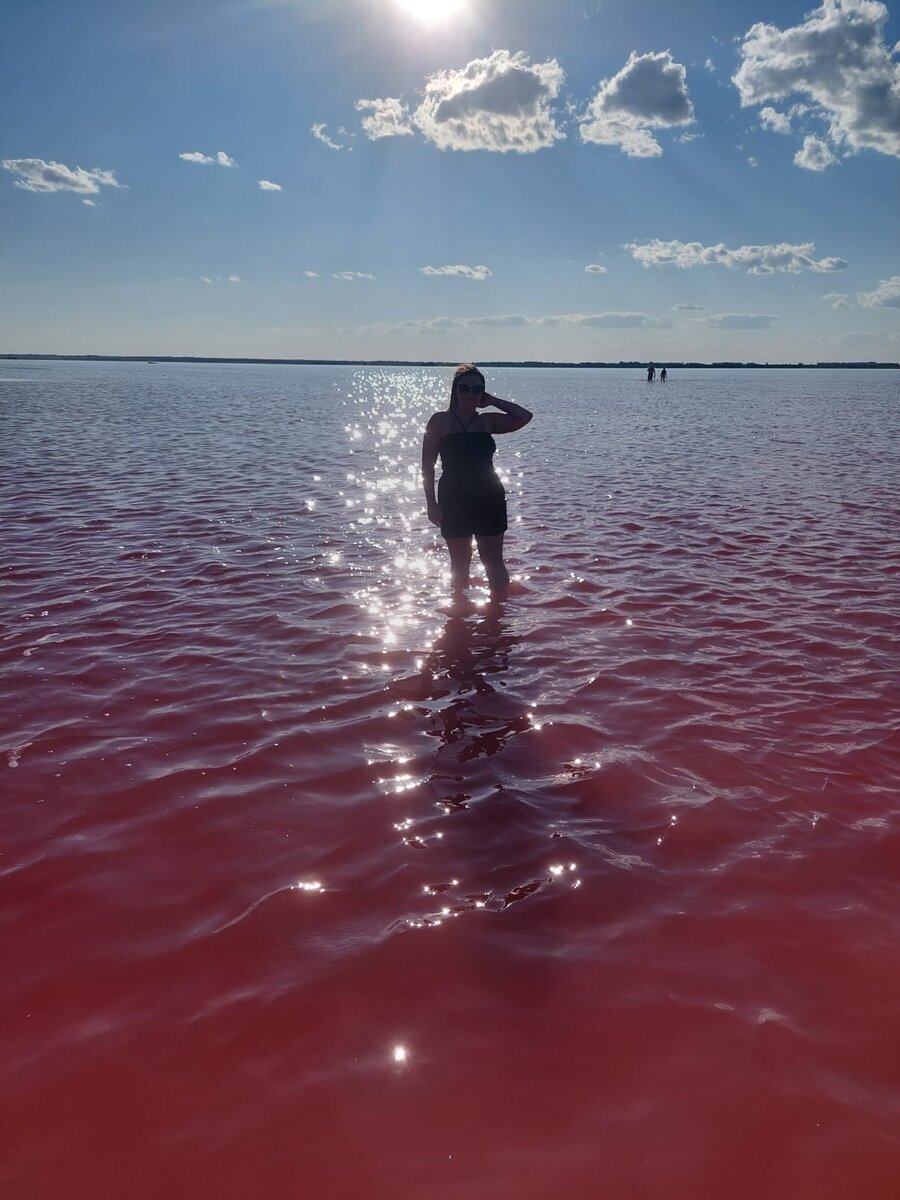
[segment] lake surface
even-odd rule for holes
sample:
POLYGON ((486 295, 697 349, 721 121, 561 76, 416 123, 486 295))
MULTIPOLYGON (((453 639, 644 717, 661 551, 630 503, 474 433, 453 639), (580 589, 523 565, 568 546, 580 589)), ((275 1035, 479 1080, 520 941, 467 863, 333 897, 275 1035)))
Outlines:
POLYGON ((675 371, 665 386, 626 369, 488 371, 489 389, 535 410, 528 429, 497 441, 510 504, 511 598, 494 605, 476 578, 468 607, 449 603, 446 550, 424 515, 417 457, 425 418, 446 404, 449 370, 13 362, 0 364, 3 709, 0 718, 0 1194, 13 1200, 243 1200, 279 1196, 372 1200, 897 1200, 900 1175, 900 388, 894 371, 675 371))

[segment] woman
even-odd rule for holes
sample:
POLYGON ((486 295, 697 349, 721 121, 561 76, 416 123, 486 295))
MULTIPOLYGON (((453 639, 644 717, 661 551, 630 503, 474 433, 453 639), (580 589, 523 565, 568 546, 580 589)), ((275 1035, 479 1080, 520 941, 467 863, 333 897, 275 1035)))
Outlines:
POLYGON ((493 594, 502 594, 510 580, 503 558, 503 540, 507 525, 505 491, 491 463, 496 447, 493 435, 515 432, 532 420, 532 413, 517 404, 487 394, 483 374, 472 364, 459 365, 453 377, 448 411, 433 413, 427 424, 422 445, 422 471, 429 520, 440 528, 450 554, 452 587, 459 592, 468 582, 473 535, 493 594), (436 497, 435 493, 435 463, 440 454, 442 470, 436 497), (501 412, 479 412, 490 405, 501 412))

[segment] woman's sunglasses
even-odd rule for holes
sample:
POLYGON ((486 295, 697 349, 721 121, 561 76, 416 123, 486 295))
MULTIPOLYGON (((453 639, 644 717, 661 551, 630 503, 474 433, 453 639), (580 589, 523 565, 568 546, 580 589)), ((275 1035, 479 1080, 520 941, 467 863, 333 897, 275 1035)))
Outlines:
POLYGON ((481 394, 484 390, 484 384, 480 383, 470 385, 462 383, 458 383, 457 388, 458 392, 465 395, 468 394, 481 394))

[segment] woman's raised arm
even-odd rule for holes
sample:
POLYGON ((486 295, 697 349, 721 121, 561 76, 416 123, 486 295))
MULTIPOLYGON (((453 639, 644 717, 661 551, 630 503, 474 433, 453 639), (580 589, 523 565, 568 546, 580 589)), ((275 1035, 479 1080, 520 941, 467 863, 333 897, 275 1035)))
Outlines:
POLYGON ((495 397, 485 392, 483 398, 482 405, 493 405, 501 410, 501 414, 488 414, 491 418, 492 428, 491 433, 502 434, 514 432, 522 428, 532 420, 533 414, 528 410, 513 402, 495 397))

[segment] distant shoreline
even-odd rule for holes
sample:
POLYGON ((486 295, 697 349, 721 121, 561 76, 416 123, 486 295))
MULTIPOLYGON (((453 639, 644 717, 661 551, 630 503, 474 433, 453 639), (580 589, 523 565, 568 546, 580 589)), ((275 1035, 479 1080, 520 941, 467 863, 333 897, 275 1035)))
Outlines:
MULTIPOLYGON (((347 366, 380 367, 456 367, 457 361, 421 360, 304 359, 149 355, 125 356, 90 354, 0 353, 0 361, 33 361, 37 360, 107 362, 220 364, 247 365, 347 366)), ((670 369, 900 369, 900 363, 871 361, 821 361, 813 363, 791 362, 770 363, 726 361, 703 362, 695 361, 668 361, 664 364, 670 369)), ((540 360, 496 361, 480 360, 479 365, 489 368, 518 368, 647 369, 648 360, 635 360, 612 362, 590 361, 544 361, 540 360)))

